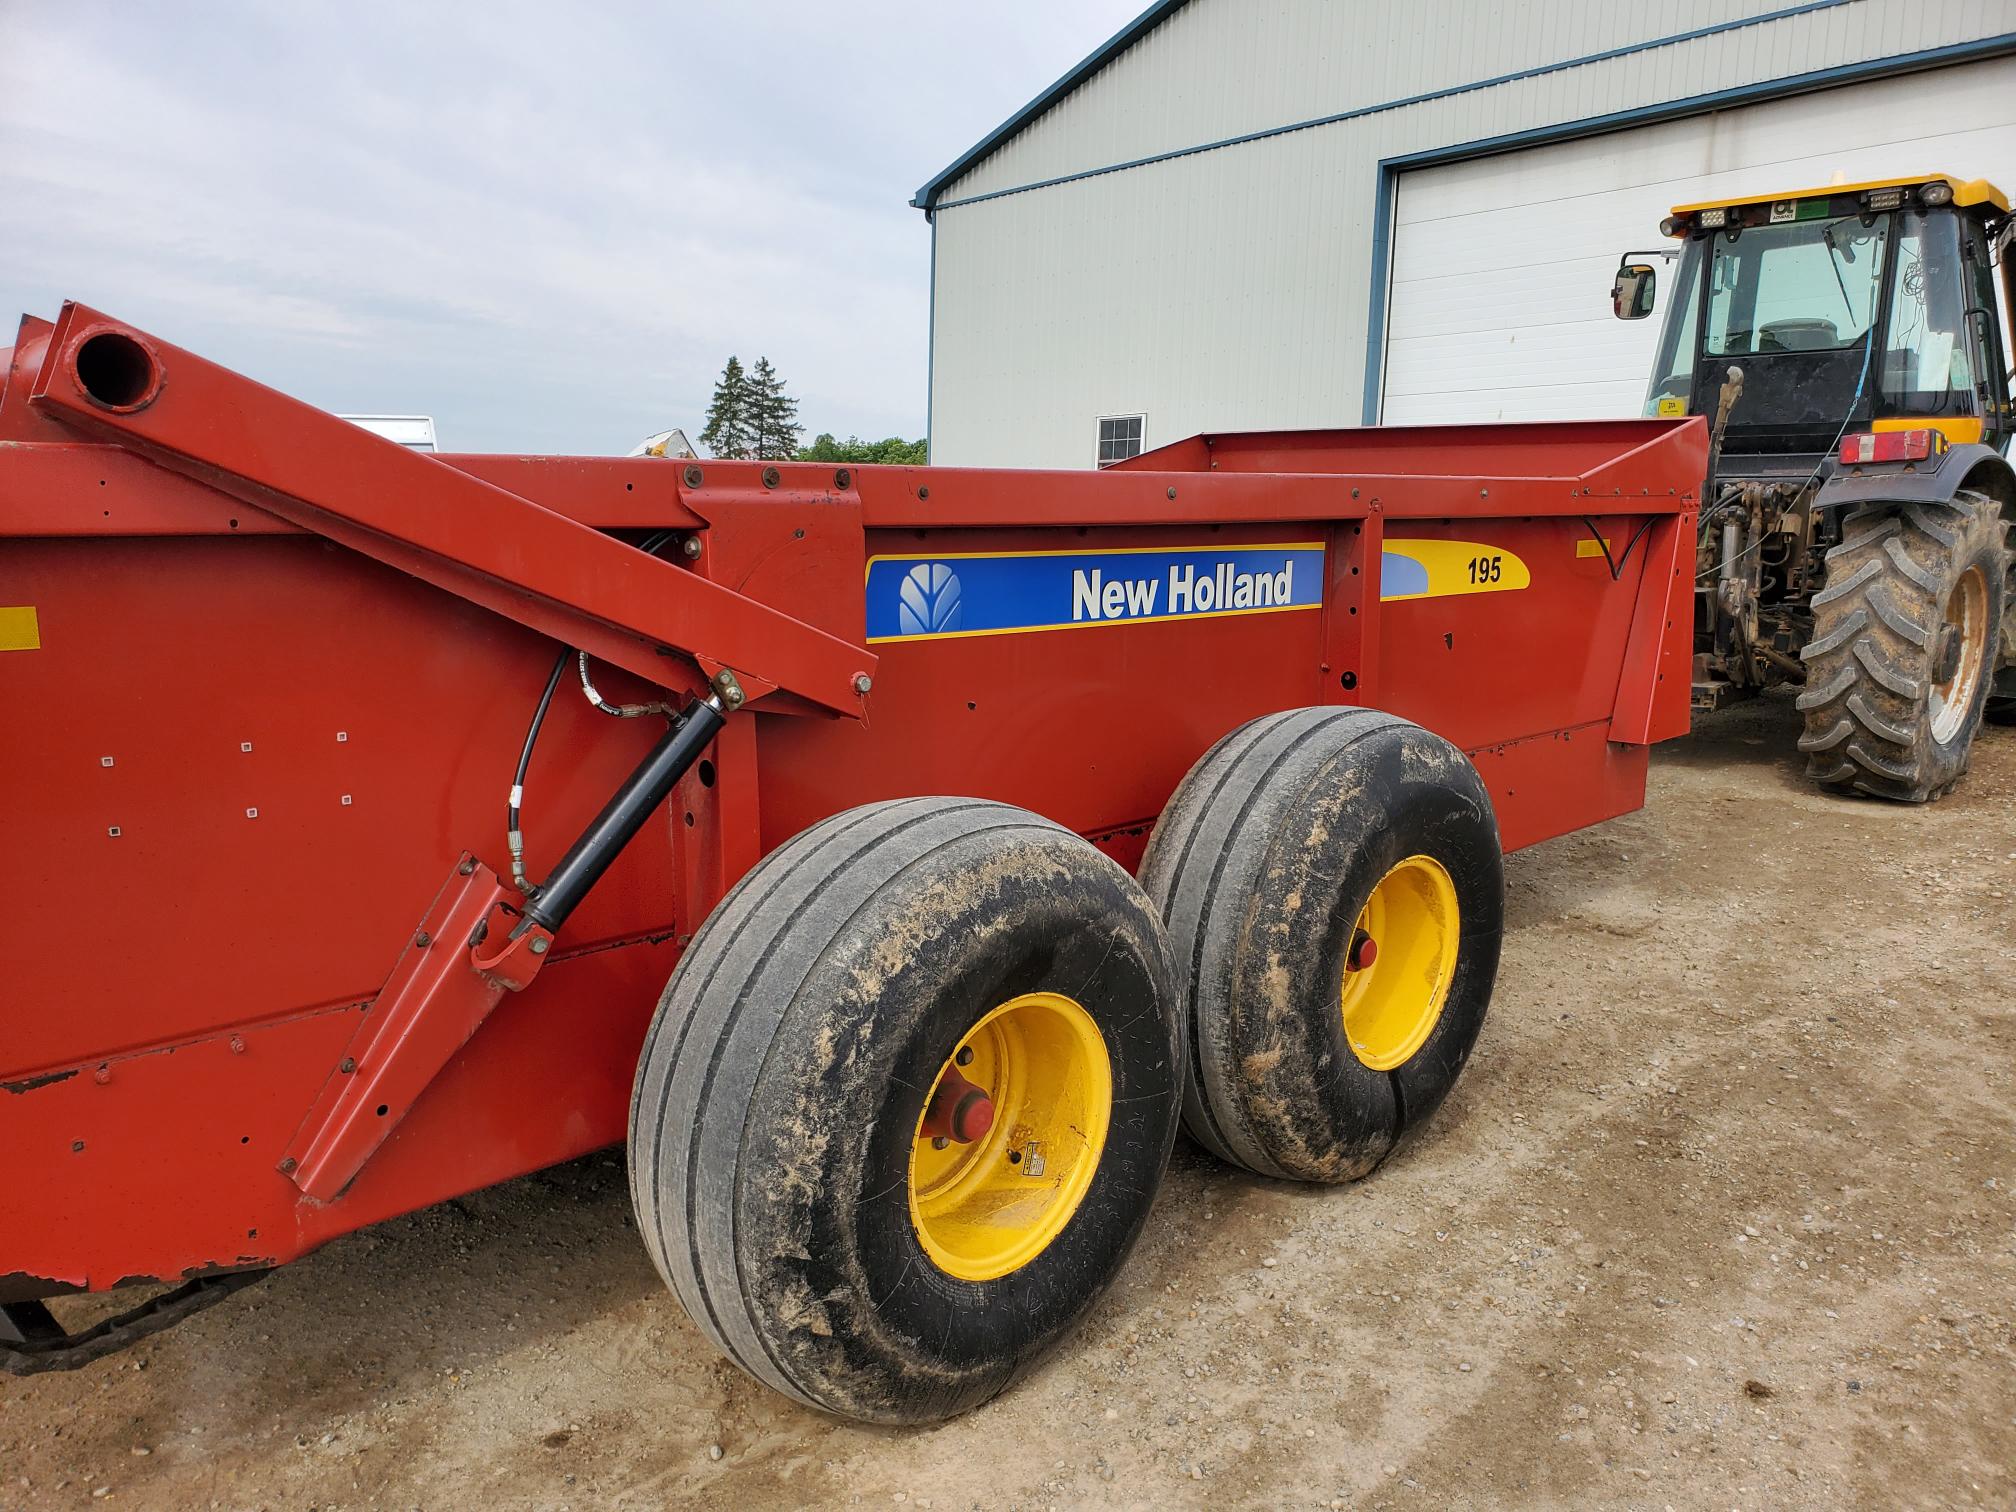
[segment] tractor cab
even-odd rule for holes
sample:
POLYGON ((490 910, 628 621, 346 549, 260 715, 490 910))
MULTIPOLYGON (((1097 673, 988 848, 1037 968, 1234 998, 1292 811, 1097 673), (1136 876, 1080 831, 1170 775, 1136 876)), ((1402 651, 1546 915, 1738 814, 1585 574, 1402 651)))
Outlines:
MULTIPOLYGON (((1994 248, 2012 226, 2007 198, 1986 181, 1926 176, 1676 207, 1660 229, 1679 243, 1645 412, 1653 416, 1706 415, 1718 426, 1720 481, 1808 476, 1832 454, 1846 432, 1943 432, 1943 445, 1978 441, 2004 450, 2016 423, 2010 400, 2010 350, 1997 310, 1994 248)), ((1621 319, 1652 314, 1657 274, 1645 254, 1627 254, 1613 284, 1613 307, 1621 319)))

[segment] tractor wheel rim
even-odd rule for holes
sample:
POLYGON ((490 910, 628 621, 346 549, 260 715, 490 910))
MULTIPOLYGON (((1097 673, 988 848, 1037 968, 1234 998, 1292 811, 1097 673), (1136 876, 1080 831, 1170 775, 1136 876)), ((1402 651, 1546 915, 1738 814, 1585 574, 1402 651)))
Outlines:
POLYGON ((1373 959, 1361 968, 1346 962, 1340 994, 1346 1037, 1355 1056, 1369 1068, 1385 1072, 1405 1064, 1427 1041, 1442 1013, 1455 972, 1460 934, 1460 912, 1453 881, 1445 868, 1431 856, 1415 855, 1398 862, 1374 887, 1356 922, 1356 930, 1377 945, 1373 959))
POLYGON ((1985 665, 1988 640, 1988 589, 1984 570, 1977 565, 1965 572, 1948 597, 1943 614, 1944 633, 1956 636, 1961 650, 1952 677, 1932 687, 1929 702, 1931 736, 1935 743, 1947 744, 1962 730, 1973 705, 1985 665))
POLYGON ((998 1005, 974 1025, 933 1080, 923 1105, 927 1114, 940 1083, 952 1069, 986 1093, 994 1105, 993 1125, 972 1142, 935 1144, 918 1119, 909 1166, 909 1207, 920 1245, 940 1271, 973 1283, 1000 1278, 1026 1265, 1056 1240, 1079 1208, 1094 1178, 1106 1141, 1113 1101, 1111 1061, 1098 1025, 1081 1005, 1066 995, 1036 991, 998 1005))

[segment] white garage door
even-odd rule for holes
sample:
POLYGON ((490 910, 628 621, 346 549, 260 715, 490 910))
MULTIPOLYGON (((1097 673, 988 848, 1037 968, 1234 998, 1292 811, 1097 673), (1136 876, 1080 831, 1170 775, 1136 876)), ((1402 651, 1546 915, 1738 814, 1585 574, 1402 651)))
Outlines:
POLYGON ((1625 416, 1641 412, 1659 319, 1619 322, 1610 313, 1609 288, 1620 253, 1670 245, 1656 229, 1673 204, 1931 172, 1985 178, 2016 195, 2016 59, 2003 59, 1896 78, 1632 130, 1408 173, 1398 183, 1383 402, 1386 423, 1625 416))

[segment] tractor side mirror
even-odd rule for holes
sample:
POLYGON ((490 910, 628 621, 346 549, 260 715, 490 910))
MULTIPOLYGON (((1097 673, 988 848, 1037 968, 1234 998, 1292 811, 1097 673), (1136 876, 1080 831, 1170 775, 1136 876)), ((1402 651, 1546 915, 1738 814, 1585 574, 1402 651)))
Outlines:
POLYGON ((1636 320, 1645 318, 1653 312, 1656 295, 1656 270, 1649 264, 1629 262, 1619 265, 1611 291, 1614 315, 1621 320, 1636 320))

